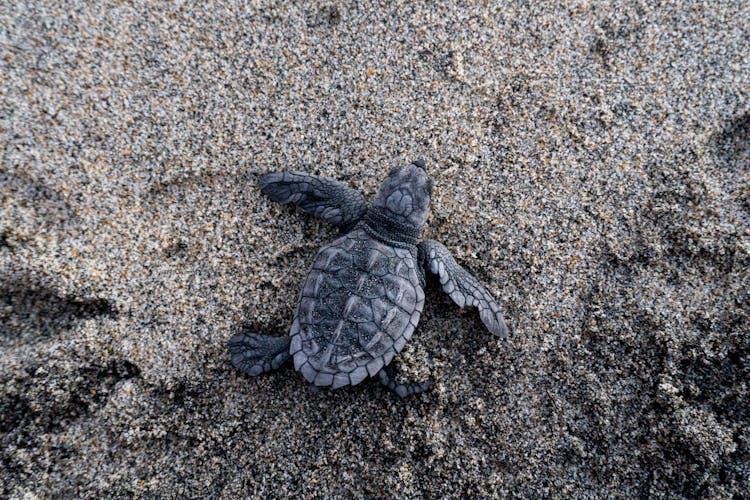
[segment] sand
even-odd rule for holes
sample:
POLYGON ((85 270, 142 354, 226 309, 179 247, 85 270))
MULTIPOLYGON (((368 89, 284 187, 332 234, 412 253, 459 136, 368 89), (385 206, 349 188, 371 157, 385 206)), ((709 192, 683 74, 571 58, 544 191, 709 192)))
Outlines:
POLYGON ((750 36, 750 2, 515 2, 448 3, 252 3, 2 2, 0 10, 0 496, 15 498, 105 497, 214 498, 306 496, 330 497, 745 497, 750 495, 750 36), (406 378, 435 378, 434 391, 402 401, 372 381, 344 390, 313 393, 292 368, 250 379, 231 368, 225 343, 243 328, 281 336, 288 331, 300 283, 318 248, 335 237, 336 231, 290 207, 274 205, 260 195, 256 183, 261 172, 292 169, 334 177, 371 196, 389 168, 422 156, 435 182, 433 210, 424 236, 442 241, 501 301, 514 336, 505 342, 489 336, 474 310, 460 310, 431 281, 421 326, 396 362, 406 378))

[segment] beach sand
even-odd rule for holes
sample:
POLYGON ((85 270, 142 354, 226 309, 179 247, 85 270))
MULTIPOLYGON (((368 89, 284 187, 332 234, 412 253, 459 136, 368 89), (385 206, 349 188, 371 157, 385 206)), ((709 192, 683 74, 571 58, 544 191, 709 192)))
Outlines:
POLYGON ((234 3, 110 2, 3 2, 0 12, 0 496, 16 498, 105 497, 215 498, 300 496, 305 497, 748 497, 750 481, 750 2, 471 2, 461 7, 448 3, 234 3), (513 334, 507 342, 489 336, 474 309, 460 310, 431 281, 420 327, 395 362, 408 379, 435 378, 433 391, 402 401, 371 380, 349 389, 313 393, 292 367, 251 379, 231 367, 225 342, 242 329, 284 336, 289 328, 300 284, 318 248, 333 239, 337 231, 293 208, 270 203, 256 187, 261 172, 292 169, 334 177, 372 197, 388 169, 423 156, 435 184, 433 210, 424 236, 443 242, 500 300, 513 334))

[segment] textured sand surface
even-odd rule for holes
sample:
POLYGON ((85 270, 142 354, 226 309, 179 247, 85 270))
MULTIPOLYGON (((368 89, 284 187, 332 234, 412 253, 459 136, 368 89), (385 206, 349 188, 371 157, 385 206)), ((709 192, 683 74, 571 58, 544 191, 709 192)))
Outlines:
POLYGON ((595 496, 750 496, 750 6, 749 2, 515 2, 466 4, 394 3, 265 4, 104 2, 1 2, 0 14, 0 497, 212 497, 314 495, 322 497, 595 496), (371 197, 388 168, 423 155, 435 182, 434 207, 425 236, 441 241, 501 299, 513 337, 505 343, 489 336, 473 310, 460 310, 431 283, 421 326, 396 364, 412 379, 436 378, 434 391, 402 402, 371 381, 343 391, 312 393, 292 368, 251 379, 231 368, 224 343, 242 327, 280 336, 288 329, 300 283, 317 249, 337 233, 321 222, 263 199, 256 188, 260 172, 293 168, 342 179, 371 197))

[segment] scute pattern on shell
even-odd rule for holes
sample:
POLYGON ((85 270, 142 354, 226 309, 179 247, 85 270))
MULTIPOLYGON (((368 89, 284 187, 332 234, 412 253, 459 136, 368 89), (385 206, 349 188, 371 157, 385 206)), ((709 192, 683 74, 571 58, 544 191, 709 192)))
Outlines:
POLYGON ((412 335, 424 307, 424 292, 421 284, 416 249, 396 248, 384 244, 372 238, 360 227, 319 250, 304 284, 291 331, 291 353, 294 358, 295 369, 301 372, 307 380, 317 385, 338 387, 357 384, 369 376, 373 376, 399 352, 412 335))

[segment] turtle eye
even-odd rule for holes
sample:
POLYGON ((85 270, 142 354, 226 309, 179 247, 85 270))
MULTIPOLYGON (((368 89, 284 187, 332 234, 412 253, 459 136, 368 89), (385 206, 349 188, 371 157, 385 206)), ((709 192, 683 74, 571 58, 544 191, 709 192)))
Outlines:
POLYGON ((399 167, 394 167, 388 172, 388 176, 393 176, 399 171, 399 167))

